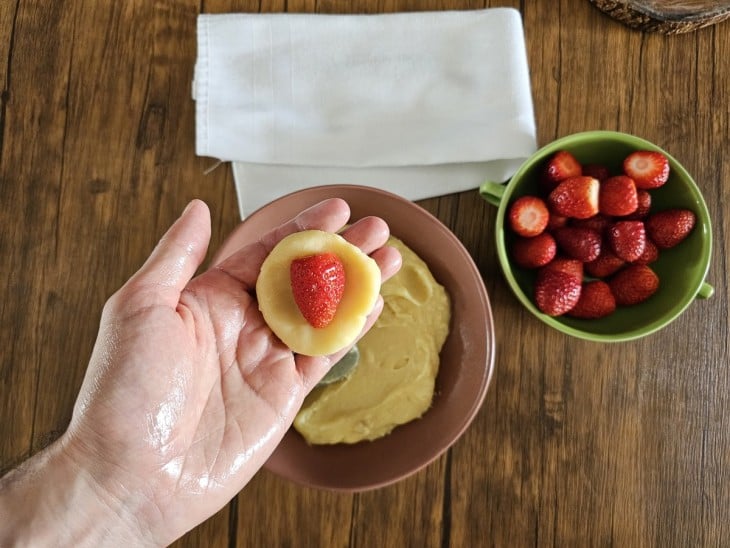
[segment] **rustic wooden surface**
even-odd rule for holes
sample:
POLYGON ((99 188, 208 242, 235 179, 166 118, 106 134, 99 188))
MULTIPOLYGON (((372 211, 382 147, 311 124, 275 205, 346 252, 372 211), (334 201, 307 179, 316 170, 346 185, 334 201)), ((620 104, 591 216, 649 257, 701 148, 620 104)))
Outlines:
POLYGON ((178 546, 677 546, 727 546, 730 533, 730 369, 727 258, 730 254, 730 22, 682 35, 641 34, 610 19, 586 1, 356 0, 222 1, 202 0, 99 2, 92 0, 0 1, 0 429, 0 467, 6 468, 38 450, 67 424, 94 340, 100 310, 105 300, 138 266, 190 198, 201 197, 211 206, 214 226, 213 251, 238 221, 231 172, 222 167, 204 176, 212 161, 194 155, 194 105, 190 98, 197 12, 264 11, 370 12, 514 6, 523 13, 540 144, 575 131, 601 128, 633 132, 665 147, 692 171, 705 195, 713 218, 715 243, 709 279, 717 289, 713 299, 694 303, 680 319, 659 333, 639 341, 608 346, 569 338, 549 329, 520 307, 500 274, 491 232, 495 211, 471 192, 421 202, 453 229, 471 251, 485 279, 495 315, 498 352, 492 386, 473 426, 447 454, 423 471, 393 487, 347 496, 302 488, 262 471, 225 509, 181 539, 178 546))

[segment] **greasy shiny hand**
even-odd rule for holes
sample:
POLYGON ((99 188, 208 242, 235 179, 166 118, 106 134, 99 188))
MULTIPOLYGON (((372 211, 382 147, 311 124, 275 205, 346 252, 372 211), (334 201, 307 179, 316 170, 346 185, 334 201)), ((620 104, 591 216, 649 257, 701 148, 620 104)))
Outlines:
MULTIPOLYGON (((206 253, 210 234, 209 213, 204 203, 195 200, 162 239, 144 266, 107 302, 103 312, 99 334, 64 443, 76 462, 89 470, 106 495, 131 505, 142 534, 155 543, 167 544, 223 507, 265 462, 290 425, 305 396, 340 356, 315 358, 293 355, 269 330, 259 312, 253 291, 261 263, 276 243, 290 233, 303 229, 340 230, 349 219, 349 208, 343 200, 333 199, 316 205, 193 279, 206 253)), ((378 218, 366 218, 347 228, 342 235, 377 260, 385 279, 399 269, 400 255, 391 247, 383 247, 388 236, 388 226, 378 218)), ((369 321, 370 326, 382 307, 380 300, 369 321)))

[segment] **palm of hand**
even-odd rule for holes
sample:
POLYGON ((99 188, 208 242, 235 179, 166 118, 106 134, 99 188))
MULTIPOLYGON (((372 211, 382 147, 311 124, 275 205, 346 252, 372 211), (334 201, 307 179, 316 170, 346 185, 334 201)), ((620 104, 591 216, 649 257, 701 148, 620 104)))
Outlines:
MULTIPOLYGON (((256 274, 269 249, 284 235, 303 228, 340 229, 349 214, 338 201, 318 209, 264 237, 262 243, 242 251, 190 281, 205 252, 209 235, 204 234, 205 245, 174 245, 165 260, 153 257, 106 305, 89 369, 77 402, 69 432, 83 444, 101 466, 101 473, 123 490, 138 490, 162 519, 172 537, 212 514, 230 500, 263 464, 287 430, 303 398, 338 356, 311 358, 293 355, 269 330, 252 295, 256 274), (188 264, 179 260, 181 248, 192 258, 188 264)), ((349 229, 349 238, 376 257, 386 278, 398 268, 399 258, 388 248, 382 248, 388 233, 366 222, 349 229)), ((176 225, 170 231, 173 242, 193 238, 194 228, 176 230, 176 225)))

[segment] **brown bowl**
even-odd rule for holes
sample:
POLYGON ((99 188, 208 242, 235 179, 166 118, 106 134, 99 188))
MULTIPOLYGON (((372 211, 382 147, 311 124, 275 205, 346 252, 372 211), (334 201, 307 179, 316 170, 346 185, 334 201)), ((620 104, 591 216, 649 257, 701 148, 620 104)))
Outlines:
POLYGON ((213 259, 216 264, 242 246, 255 240, 264 232, 291 218, 302 210, 326 198, 338 197, 348 201, 352 214, 351 221, 370 215, 380 216, 388 222, 393 235, 403 241, 425 260, 437 280, 447 288, 452 300, 452 323, 450 333, 441 352, 441 362, 432 406, 422 418, 398 427, 390 434, 375 441, 352 444, 309 445, 292 427, 264 467, 280 476, 304 485, 338 491, 355 492, 386 486, 417 472, 439 457, 460 437, 480 409, 490 381, 494 363, 494 327, 490 305, 481 275, 468 252, 452 232, 436 218, 416 204, 391 193, 368 187, 349 185, 331 185, 310 188, 287 195, 259 209, 241 223, 231 234, 213 259))

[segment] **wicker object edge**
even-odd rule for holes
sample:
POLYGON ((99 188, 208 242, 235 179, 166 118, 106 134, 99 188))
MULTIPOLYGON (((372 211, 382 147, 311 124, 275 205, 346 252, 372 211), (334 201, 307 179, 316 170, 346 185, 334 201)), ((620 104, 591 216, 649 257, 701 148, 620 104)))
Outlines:
POLYGON ((730 2, 707 2, 709 8, 701 11, 678 14, 674 13, 662 13, 657 9, 646 8, 645 3, 615 0, 588 0, 599 9, 611 17, 633 28, 649 32, 657 32, 665 34, 676 34, 689 32, 718 23, 730 17, 730 2))

